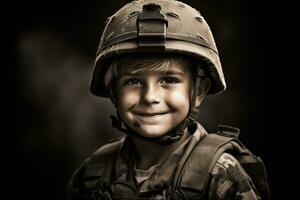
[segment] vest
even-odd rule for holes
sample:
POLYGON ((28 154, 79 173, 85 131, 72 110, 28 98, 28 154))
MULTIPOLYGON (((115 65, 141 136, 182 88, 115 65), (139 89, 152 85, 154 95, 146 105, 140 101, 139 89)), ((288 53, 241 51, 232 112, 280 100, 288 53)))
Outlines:
MULTIPOLYGON (((171 196, 167 198, 176 200, 183 199, 206 199, 208 192, 210 174, 218 159, 222 153, 227 152, 235 157, 246 171, 251 178, 259 193, 263 199, 271 199, 271 198, 265 166, 261 158, 251 153, 241 142, 238 138, 239 131, 235 128, 227 126, 220 126, 220 130, 216 133, 210 133, 200 140, 188 157, 186 162, 180 168, 175 175, 173 185, 171 188, 171 196), (193 165, 186 164, 193 160, 193 165)), ((115 159, 122 145, 124 140, 120 140, 104 146, 94 153, 90 159, 85 169, 83 180, 86 191, 85 199, 88 200, 112 199, 118 196, 111 187, 111 180, 113 176, 113 171, 115 163, 115 159)), ((117 189, 120 193, 121 190, 124 194, 131 194, 135 192, 134 186, 127 183, 123 183, 125 187, 117 189)), ((135 199, 142 199, 144 198, 139 196, 135 199)))

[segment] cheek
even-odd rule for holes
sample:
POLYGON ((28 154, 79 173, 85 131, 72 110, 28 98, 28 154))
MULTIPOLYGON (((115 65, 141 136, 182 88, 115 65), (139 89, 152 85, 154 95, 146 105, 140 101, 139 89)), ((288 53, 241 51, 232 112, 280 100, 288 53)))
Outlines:
POLYGON ((127 110, 132 107, 139 102, 139 96, 137 92, 130 91, 126 90, 121 90, 117 97, 118 103, 118 109, 122 110, 126 109, 127 110))
POLYGON ((184 89, 186 88, 183 88, 172 91, 169 95, 167 95, 168 100, 170 104, 174 109, 179 110, 183 112, 187 112, 189 108, 189 94, 187 90, 184 89))

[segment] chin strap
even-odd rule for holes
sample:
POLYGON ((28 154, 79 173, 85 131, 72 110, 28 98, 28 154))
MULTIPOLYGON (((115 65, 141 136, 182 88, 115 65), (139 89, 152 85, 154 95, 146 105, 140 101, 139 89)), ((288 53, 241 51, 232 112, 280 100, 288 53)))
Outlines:
POLYGON ((118 130, 128 135, 136 137, 146 141, 153 142, 158 144, 167 145, 180 141, 187 127, 189 133, 193 134, 195 131, 197 127, 198 115, 199 111, 197 107, 196 106, 196 98, 198 94, 199 91, 201 78, 205 76, 205 74, 204 70, 199 67, 198 67, 196 72, 197 76, 195 79, 194 86, 194 91, 192 92, 192 96, 189 113, 182 123, 181 123, 166 134, 160 137, 156 138, 150 138, 142 136, 124 124, 120 117, 120 116, 117 110, 117 116, 112 115, 110 116, 112 121, 112 126, 118 130))

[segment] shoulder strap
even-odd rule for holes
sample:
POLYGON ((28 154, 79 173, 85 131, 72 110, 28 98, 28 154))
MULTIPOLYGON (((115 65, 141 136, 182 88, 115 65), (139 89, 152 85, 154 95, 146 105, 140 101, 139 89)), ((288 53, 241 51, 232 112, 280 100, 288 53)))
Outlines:
POLYGON ((93 189, 97 186, 103 189, 107 188, 109 185, 112 177, 112 173, 114 168, 115 159, 123 143, 124 139, 122 139, 115 142, 105 145, 94 152, 92 156, 90 158, 88 163, 87 163, 83 178, 84 178, 84 183, 86 188, 89 189, 93 189))
POLYGON ((202 193, 207 188, 205 188, 209 179, 209 172, 211 171, 220 155, 231 146, 230 142, 235 138, 221 136, 217 134, 208 134, 203 138, 195 148, 191 154, 190 157, 184 167, 181 174, 180 174, 178 179, 176 188, 181 187, 190 189, 202 193))

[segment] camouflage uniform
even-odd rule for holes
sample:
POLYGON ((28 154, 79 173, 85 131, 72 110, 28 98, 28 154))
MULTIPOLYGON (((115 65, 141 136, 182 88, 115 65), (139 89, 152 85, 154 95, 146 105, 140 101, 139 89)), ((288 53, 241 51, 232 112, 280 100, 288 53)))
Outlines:
POLYGON ((227 153, 223 153, 216 163, 212 172, 212 177, 209 192, 209 199, 248 199, 246 200, 255 199, 261 199, 258 194, 250 178, 245 171, 234 157, 227 153), (238 177, 232 176, 232 173, 237 173, 241 175, 238 177))
MULTIPOLYGON (((97 169, 95 166, 98 166, 100 171, 100 178, 107 179, 105 170, 108 168, 103 167, 106 163, 94 163, 102 159, 93 157, 88 159, 78 171, 74 174, 70 184, 70 200, 83 199, 248 199, 261 199, 256 190, 250 178, 240 164, 234 157, 227 153, 223 153, 219 158, 213 168, 206 190, 200 194, 192 190, 194 189, 192 185, 197 185, 193 176, 191 179, 191 174, 187 173, 181 178, 180 183, 181 190, 174 190, 173 186, 180 175, 178 173, 186 161, 186 165, 192 165, 194 160, 187 160, 194 148, 203 137, 208 133, 198 124, 197 130, 168 157, 160 166, 156 167, 154 171, 148 179, 143 182, 138 186, 136 182, 134 171, 134 155, 132 147, 133 145, 130 136, 121 141, 121 146, 114 156, 110 156, 109 160, 115 160, 107 163, 114 163, 110 167, 113 175, 108 182, 100 184, 96 184, 99 180, 94 179, 97 169), (90 162, 93 162, 92 173, 83 183, 83 177, 90 162), (182 191, 183 190, 188 191, 188 196, 182 191)), ((99 149, 96 154, 99 155, 99 151, 104 153, 110 144, 99 149)), ((105 158, 105 153, 101 154, 105 158)))

